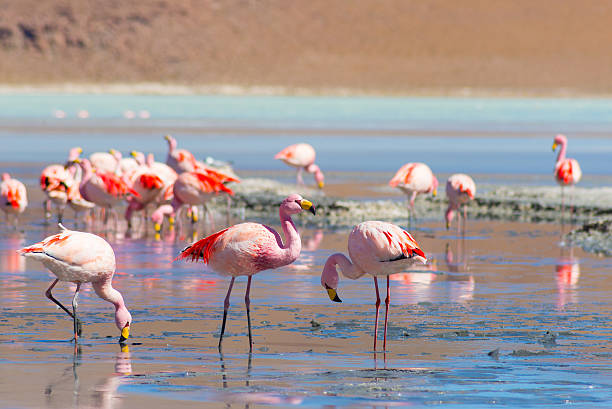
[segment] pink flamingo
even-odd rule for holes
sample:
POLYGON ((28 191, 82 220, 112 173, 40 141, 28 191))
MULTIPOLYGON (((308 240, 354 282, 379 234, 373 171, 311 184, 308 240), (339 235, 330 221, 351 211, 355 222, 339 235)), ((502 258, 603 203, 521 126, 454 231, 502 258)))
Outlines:
POLYGON ((65 165, 55 164, 50 165, 44 168, 40 176, 40 186, 47 199, 43 203, 46 221, 51 217, 51 205, 54 204, 57 209, 57 216, 58 222, 62 222, 63 211, 69 200, 68 196, 68 192, 75 184, 75 176, 72 167, 73 162, 82 152, 81 147, 74 147, 69 152, 69 157, 68 161, 65 165))
POLYGON ((14 214, 16 223, 19 214, 23 213, 28 204, 26 188, 23 183, 16 179, 10 177, 9 173, 2 173, 2 181, 0 184, 0 194, 4 200, 4 205, 2 209, 5 213, 8 220, 9 214, 14 214))
POLYGON ((564 187, 567 186, 573 186, 580 181, 582 174, 578 161, 571 158, 566 158, 567 140, 566 136, 559 134, 555 136, 552 148, 554 153, 558 145, 561 145, 555 165, 554 174, 557 183, 561 186, 562 200, 562 210, 564 207, 564 187))
POLYGON ((248 276, 245 300, 247 314, 250 351, 252 351, 252 339, 250 315, 250 300, 249 296, 252 276, 260 271, 278 268, 293 263, 301 253, 301 241, 300 236, 292 220, 291 216, 308 209, 314 216, 315 208, 311 202, 296 194, 290 194, 280 205, 279 214, 285 238, 284 245, 279 234, 273 228, 257 223, 241 223, 222 230, 196 242, 181 251, 177 259, 190 259, 195 262, 200 259, 219 274, 232 276, 224 303, 224 312, 218 348, 221 349, 229 305, 230 294, 236 277, 243 275, 248 276))
MULTIPOLYGON (((212 198, 222 193, 232 196, 234 192, 224 184, 230 182, 239 182, 238 179, 231 178, 221 173, 209 169, 204 171, 184 172, 179 175, 174 184, 172 204, 173 210, 172 217, 177 212, 179 208, 185 204, 192 206, 204 205, 212 198)), ((192 220, 194 223, 198 221, 197 211, 192 211, 192 220)))
POLYGON ((406 194, 409 198, 409 207, 412 214, 414 211, 414 203, 418 194, 432 193, 434 197, 437 195, 438 180, 427 165, 423 163, 407 163, 399 169, 389 183, 390 187, 396 187, 406 194))
MULTIPOLYGON (((77 159, 76 162, 80 164, 83 171, 83 177, 79 187, 82 197, 86 200, 106 209, 111 209, 121 203, 129 194, 137 195, 139 194, 129 187, 126 182, 111 172, 93 171, 91 164, 88 159, 77 159)), ((107 221, 108 215, 106 213, 105 218, 105 224, 107 221)))
POLYGON ((74 338, 75 344, 80 334, 80 321, 77 315, 77 301, 80 288, 83 283, 91 283, 97 295, 104 300, 113 304, 115 308, 115 323, 121 334, 118 342, 123 343, 128 339, 132 318, 125 304, 121 293, 112 287, 112 278, 115 271, 115 256, 111 245, 100 237, 90 233, 69 230, 59 224, 62 231, 58 234, 47 237, 42 241, 18 250, 19 254, 39 261, 57 277, 51 284, 45 294, 48 298, 68 314, 73 320, 74 338), (59 281, 73 282, 77 285, 72 301, 72 313, 63 304, 53 297, 51 291, 59 281))
POLYGON ((183 172, 192 172, 206 167, 203 163, 196 160, 194 156, 190 151, 183 149, 177 149, 177 140, 170 135, 165 135, 165 138, 168 143, 168 152, 166 162, 166 164, 176 171, 179 174, 183 172))
POLYGON ((331 300, 337 302, 342 302, 337 294, 339 278, 337 268, 338 266, 344 276, 354 280, 359 278, 367 273, 373 275, 376 294, 376 314, 374 332, 374 350, 376 350, 377 341, 378 319, 380 300, 377 276, 387 276, 387 290, 384 328, 383 349, 386 350, 387 325, 390 296, 389 275, 402 272, 418 262, 423 264, 427 261, 426 256, 412 236, 408 232, 393 224, 379 221, 366 221, 355 226, 348 238, 348 248, 350 259, 341 253, 336 253, 328 257, 323 269, 321 277, 321 284, 326 289, 331 300))
POLYGON ((92 153, 89 157, 89 162, 91 163, 92 167, 101 172, 109 172, 114 173, 118 168, 118 160, 113 152, 116 152, 112 149, 107 152, 98 152, 92 153))
MULTIPOLYGON (((471 177, 465 174, 454 174, 449 177, 446 186, 446 193, 449 203, 445 214, 446 228, 449 229, 455 212, 463 205, 463 213, 464 229, 467 216, 467 203, 475 198, 476 188, 475 183, 471 177)), ((458 231, 460 227, 460 222, 458 218, 458 231)))
POLYGON ((302 174, 303 170, 309 173, 313 173, 319 189, 324 187, 324 176, 319 167, 314 163, 316 154, 315 150, 311 145, 304 143, 300 143, 298 144, 290 145, 276 154, 274 158, 282 161, 288 165, 297 168, 297 181, 298 185, 304 185, 302 174))

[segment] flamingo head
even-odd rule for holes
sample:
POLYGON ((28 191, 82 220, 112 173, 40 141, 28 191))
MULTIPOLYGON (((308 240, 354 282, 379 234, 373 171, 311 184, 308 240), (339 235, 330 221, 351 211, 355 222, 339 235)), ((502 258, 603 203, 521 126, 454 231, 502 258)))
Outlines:
POLYGON ((312 164, 306 167, 306 171, 310 173, 314 173, 314 177, 320 190, 324 187, 324 176, 318 165, 314 164, 312 164))
POLYGON ((164 138, 168 143, 169 149, 171 152, 175 150, 177 146, 177 143, 175 138, 174 138, 170 135, 165 135, 164 138))
POLYGON ((554 139, 554 141, 552 147, 553 152, 555 151, 558 145, 565 145, 567 142, 567 138, 565 135, 561 134, 557 134, 554 139))
POLYGON ((122 158, 122 153, 116 150, 111 148, 109 151, 109 153, 116 159, 114 160, 120 161, 122 158))
POLYGON ((145 156, 143 152, 135 151, 131 151, 131 156, 135 159, 139 166, 140 165, 141 166, 145 164, 145 156))
POLYGON ((337 293, 337 289, 339 280, 338 272, 336 268, 336 264, 334 260, 334 256, 332 254, 327 260, 324 267, 321 277, 321 284, 326 291, 331 301, 336 302, 342 302, 337 293))
POLYGON ((9 174, 5 172, 6 173, 2 173, 2 180, 6 182, 6 181, 10 180, 10 176, 9 174))
POLYGON ((450 227, 452 220, 454 216, 454 211, 452 207, 450 206, 449 206, 445 214, 446 226, 447 231, 450 227))
POLYGON ((68 162, 70 163, 75 161, 80 155, 83 151, 81 147, 74 147, 70 149, 68 158, 68 162))
POLYGON ((437 190, 439 183, 436 177, 434 175, 433 178, 433 182, 432 180, 431 190, 433 197, 436 197, 437 195, 437 190))
POLYGON ((132 319, 131 315, 125 306, 121 305, 116 309, 115 318, 115 322, 118 328, 122 332, 119 339, 119 343, 123 344, 129 337, 130 329, 130 324, 132 323, 132 319))
POLYGON ((300 213, 305 210, 310 211, 314 216, 316 213, 315 206, 310 201, 303 198, 298 194, 292 194, 283 200, 280 206, 280 211, 286 214, 296 214, 300 213))

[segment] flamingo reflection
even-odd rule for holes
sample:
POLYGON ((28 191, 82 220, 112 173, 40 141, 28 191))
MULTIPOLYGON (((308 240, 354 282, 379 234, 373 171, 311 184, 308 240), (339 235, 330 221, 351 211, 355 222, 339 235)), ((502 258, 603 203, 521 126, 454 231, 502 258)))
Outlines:
POLYGON ((566 304, 577 303, 577 292, 575 291, 578 285, 580 274, 580 268, 579 259, 573 256, 573 248, 570 247, 568 256, 565 254, 566 249, 562 246, 560 257, 557 259, 555 267, 555 277, 557 288, 557 309, 562 311, 566 304))

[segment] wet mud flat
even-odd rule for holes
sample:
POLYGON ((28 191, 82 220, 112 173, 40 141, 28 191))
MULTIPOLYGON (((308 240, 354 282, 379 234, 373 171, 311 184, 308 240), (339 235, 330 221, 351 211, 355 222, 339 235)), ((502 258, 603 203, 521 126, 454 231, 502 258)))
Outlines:
MULTIPOLYGON (((245 280, 238 279, 231 297, 229 319, 222 355, 216 348, 227 281, 200 264, 171 262, 190 237, 181 238, 164 231, 161 239, 105 234, 117 253, 118 266, 114 284, 123 294, 135 320, 126 350, 117 344, 111 309, 87 287, 82 290, 80 307, 84 333, 76 355, 71 341, 71 321, 43 297, 51 278, 41 265, 15 257, 14 248, 40 238, 48 228, 33 222, 23 230, 5 231, 0 240, 1 281, 0 356, 0 406, 26 408, 102 407, 263 407, 394 407, 438 405, 461 407, 500 405, 517 408, 565 404, 600 407, 612 401, 612 340, 608 276, 612 262, 560 244, 563 239, 559 224, 470 219, 465 235, 445 230, 440 220, 419 222, 411 231, 431 261, 421 269, 392 276, 387 353, 372 351, 375 300, 372 279, 367 276, 355 281, 342 278, 338 291, 344 303, 331 303, 319 281, 324 262, 331 253, 345 250, 349 226, 328 229, 311 223, 319 218, 309 215, 297 221, 305 247, 295 264, 256 275, 251 292, 254 352, 249 355, 244 300, 245 280)), ((64 284, 54 294, 61 300, 70 300, 73 288, 64 284)), ((249 216, 250 221, 272 220, 269 209, 265 217, 249 216)), ((317 191, 303 194, 315 201, 317 191)), ((278 220, 269 223, 278 229, 278 220)))

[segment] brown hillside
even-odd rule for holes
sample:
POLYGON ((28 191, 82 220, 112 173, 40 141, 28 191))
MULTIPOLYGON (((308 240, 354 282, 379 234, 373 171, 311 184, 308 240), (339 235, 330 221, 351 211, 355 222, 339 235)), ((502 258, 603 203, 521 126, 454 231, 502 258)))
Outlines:
POLYGON ((589 1, 549 0, 516 1, 502 0, 305 0, 301 1, 277 0, 0 0, 0 82, 10 84, 71 82, 75 83, 148 82, 195 85, 209 84, 274 85, 317 89, 335 87, 350 88, 367 92, 408 93, 421 89, 445 90, 463 87, 532 91, 546 93, 567 89, 573 92, 611 93, 612 89, 612 2, 596 0, 589 1))

